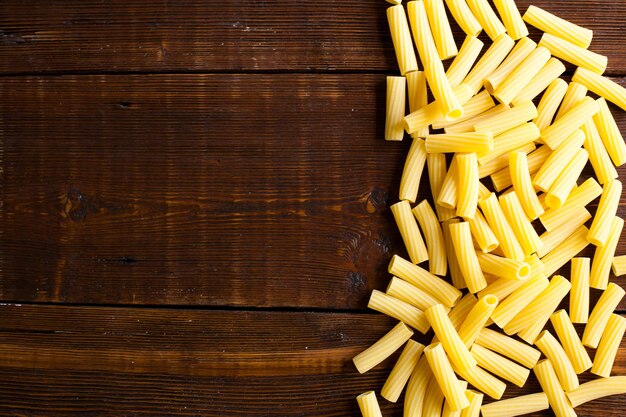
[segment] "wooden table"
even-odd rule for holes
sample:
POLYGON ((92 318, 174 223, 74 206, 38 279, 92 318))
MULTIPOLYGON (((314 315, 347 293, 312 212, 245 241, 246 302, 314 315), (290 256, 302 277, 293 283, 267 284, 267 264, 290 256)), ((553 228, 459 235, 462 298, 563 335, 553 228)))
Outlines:
MULTIPOLYGON (((3 0, 0 4, 0 300, 0 414, 15 416, 357 416, 355 396, 368 389, 380 390, 392 361, 362 376, 357 373, 349 359, 390 329, 394 321, 365 309, 370 291, 386 287, 388 259, 403 250, 388 206, 395 201, 407 143, 384 143, 384 75, 397 73, 382 0, 296 2, 284 0, 85 1, 3 0)), ((626 84, 626 1, 536 1, 538 5, 594 30, 593 49, 609 56, 608 74, 626 84)), ((626 397, 615 397, 581 406, 580 416, 626 416, 626 397)), ((624 342, 614 373, 626 375, 626 346, 624 342)), ((399 416, 401 408, 382 401, 385 416, 399 416)), ((616 112, 622 132, 626 132, 626 113, 616 112)), ((533 376, 524 393, 539 390, 533 376)), ((426 181, 422 196, 430 195, 426 181)), ((530 1, 518 2, 524 11, 530 1)))

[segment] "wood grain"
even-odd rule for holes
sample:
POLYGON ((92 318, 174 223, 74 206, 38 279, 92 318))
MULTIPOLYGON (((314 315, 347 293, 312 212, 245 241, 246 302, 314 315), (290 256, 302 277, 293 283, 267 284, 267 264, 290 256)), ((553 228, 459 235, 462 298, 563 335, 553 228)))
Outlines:
MULTIPOLYGON (((76 71, 80 72, 157 71, 254 71, 258 70, 333 71, 398 71, 388 31, 385 10, 388 4, 382 1, 346 1, 322 0, 314 2, 296 2, 285 0, 262 0, 209 2, 201 0, 164 1, 147 3, 140 0, 117 0, 55 1, 52 6, 47 0, 24 1, 6 0, 0 2, 0 73, 18 73, 76 71)), ((609 57, 608 74, 623 74, 626 66, 626 49, 618 46, 626 44, 626 35, 622 27, 626 17, 626 3, 619 1, 564 0, 544 1, 521 0, 516 2, 522 12, 531 4, 540 6, 564 18, 594 30, 593 50, 609 57)), ((457 40, 462 39, 461 31, 454 27, 457 40)), ((533 31, 532 36, 538 40, 538 33, 533 31)))
MULTIPOLYGON (((363 376, 354 369, 351 358, 389 330, 395 322, 379 314, 259 312, 111 308, 11 305, 0 305, 0 370, 3 376, 0 386, 0 415, 99 416, 139 415, 179 416, 353 416, 358 414, 354 397, 370 388, 379 391, 393 363, 393 358, 363 376)), ((581 406, 579 415, 619 416, 625 406, 626 396, 616 396, 581 406)), ((523 390, 511 388, 507 395, 534 392, 539 389, 534 376, 523 390)), ((400 407, 381 400, 386 417, 400 416, 400 407)), ((626 373, 626 357, 622 350, 614 369, 615 374, 626 373)), ((431 337, 421 335, 416 339, 425 342, 431 337)))

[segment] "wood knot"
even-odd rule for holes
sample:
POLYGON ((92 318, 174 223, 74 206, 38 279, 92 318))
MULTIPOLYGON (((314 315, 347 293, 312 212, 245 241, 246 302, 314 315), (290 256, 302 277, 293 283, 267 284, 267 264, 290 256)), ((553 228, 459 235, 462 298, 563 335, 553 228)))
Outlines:
POLYGON ((367 200, 366 205, 366 211, 369 213, 373 213, 379 211, 381 211, 385 209, 387 205, 388 196, 387 192, 381 189, 375 188, 370 193, 367 200))

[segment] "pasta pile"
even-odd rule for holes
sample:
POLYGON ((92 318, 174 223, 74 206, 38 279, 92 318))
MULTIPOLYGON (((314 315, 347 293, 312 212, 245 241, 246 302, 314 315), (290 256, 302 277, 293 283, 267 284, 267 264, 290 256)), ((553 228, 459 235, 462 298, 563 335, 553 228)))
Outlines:
MULTIPOLYGON (((390 206, 409 256, 394 255, 387 268, 392 277, 386 292, 373 290, 368 307, 400 321, 376 343, 352 359, 358 371, 363 374, 403 348, 379 395, 394 403, 405 390, 404 416, 489 417, 515 416, 551 408, 557 417, 575 416, 574 407, 597 398, 626 392, 626 376, 610 376, 614 360, 626 328, 626 318, 613 313, 626 292, 609 279, 611 268, 615 276, 626 274, 626 256, 614 256, 624 223, 616 214, 623 187, 615 169, 626 162, 626 145, 606 101, 626 110, 626 90, 604 75, 608 58, 588 50, 593 32, 531 5, 522 16, 513 0, 494 0, 495 12, 487 0, 445 0, 446 7, 467 36, 457 49, 442 0, 415 0, 402 5, 400 0, 390 1, 387 15, 401 76, 387 76, 385 140, 400 141, 407 132, 413 138, 400 183, 399 202, 390 206), (522 387, 533 371, 543 391, 501 401, 507 382, 522 387), (434 203, 417 200, 420 178, 426 165, 434 203), (427 347, 411 339, 415 331, 426 333, 432 328, 435 336, 427 347), (577 67, 570 84, 559 77, 566 71, 562 60, 577 67), (538 43, 529 38, 526 23, 544 32, 538 43), (588 370, 601 378, 580 385, 578 375, 588 370), (603 290, 598 302, 590 309, 589 288, 603 290), (575 256, 590 244, 596 247, 593 259, 575 256), (582 181, 581 173, 589 161, 595 176, 582 181), (572 266, 569 279, 555 273, 570 261, 572 266), (487 48, 477 36, 483 29, 492 42, 487 48), (593 217, 586 206, 599 197, 598 209, 593 217), (572 323, 586 324, 581 339, 572 323), (557 308, 568 297, 570 310, 557 308), (446 71, 441 61, 455 57, 446 71), (482 405, 485 395, 497 401, 482 405), (593 362, 586 348, 596 349, 593 362), (428 260, 428 270, 417 265, 428 260), (428 89, 435 101, 428 103, 428 89), (550 321, 554 332, 544 329, 550 321), (410 113, 405 115, 406 96, 410 113)), ((371 390, 356 397, 363 416, 381 416, 376 394, 371 390)))

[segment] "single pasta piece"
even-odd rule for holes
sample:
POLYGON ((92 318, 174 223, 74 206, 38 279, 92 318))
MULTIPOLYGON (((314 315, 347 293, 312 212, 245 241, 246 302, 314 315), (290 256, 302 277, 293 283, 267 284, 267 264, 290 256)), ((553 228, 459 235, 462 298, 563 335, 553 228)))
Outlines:
POLYGON ((464 115, 461 117, 452 121, 448 121, 443 118, 437 120, 432 123, 432 128, 437 129, 444 128, 450 125, 458 123, 469 119, 495 106, 495 104, 491 96, 487 91, 483 91, 472 98, 463 105, 463 109, 464 115))
POLYGON ((556 309, 559 303, 564 297, 563 295, 555 304, 551 305, 549 309, 547 308, 542 312, 542 316, 535 322, 530 326, 518 333, 518 336, 523 340, 530 344, 535 342, 538 337, 548 321, 551 315, 556 309))
POLYGON ((585 68, 598 74, 602 74, 606 69, 608 61, 607 57, 593 52, 585 48, 580 47, 571 42, 548 33, 544 33, 538 45, 543 46, 549 50, 553 56, 564 60, 576 66, 585 68))
POLYGON ((428 252, 418 228, 417 223, 411 212, 410 204, 406 199, 390 206, 391 211, 394 217, 408 253, 413 263, 421 263, 429 259, 428 252))
POLYGON ((452 241, 455 249, 455 253, 466 284, 471 293, 475 293, 485 288, 487 284, 479 265, 473 245, 469 223, 465 222, 450 224, 450 232, 452 241))
POLYGON ((571 236, 566 239, 556 248, 547 255, 541 259, 545 267, 545 275, 550 276, 585 248, 589 243, 587 239, 588 229, 584 226, 580 226, 571 236))
POLYGON ((544 32, 549 33, 563 39, 565 39, 582 48, 588 48, 591 42, 593 34, 591 30, 584 28, 554 15, 538 7, 530 5, 522 19, 527 23, 539 29, 544 32))
POLYGON ((399 141, 403 139, 404 131, 402 121, 404 117, 406 92, 406 81, 404 77, 387 76, 387 83, 386 115, 385 132, 385 140, 392 141, 399 141))
POLYGON ((575 372, 579 374, 592 367, 592 362, 579 337, 566 311, 562 309, 551 315, 550 320, 568 358, 575 372))
POLYGON ((565 240, 569 237, 581 226, 589 220, 592 216, 586 209, 582 208, 581 209, 574 211, 566 222, 559 228, 544 232, 540 237, 543 247, 537 250, 537 255, 540 257, 544 257, 560 245, 565 240))
POLYGON ((425 393, 424 403, 422 417, 440 417, 441 415, 444 400, 444 396, 442 391, 437 381, 433 376, 430 381, 425 393))
POLYGON ((408 417, 421 417, 425 399, 425 394, 430 381, 434 378, 428 362, 425 355, 422 355, 419 360, 412 373, 408 382, 405 395, 404 406, 404 415, 408 417))
MULTIPOLYGON (((445 154, 440 154, 432 153, 427 155, 427 161, 428 173, 431 190, 433 196, 439 195, 441 189, 446 175, 446 163, 445 154)), ((455 210, 447 208, 435 203, 435 208, 439 221, 443 221, 451 219, 456 216, 455 210)))
POLYGON ((571 282, 572 286, 570 296, 570 317, 573 323, 587 323, 589 312, 589 286, 590 264, 590 259, 581 257, 582 258, 573 258, 571 261, 571 282))
POLYGON ((535 192, 529 172, 528 159, 527 155, 522 152, 514 152, 509 155, 509 163, 513 188, 518 197, 525 214, 532 220, 538 218, 544 211, 535 192))
POLYGON ((472 354, 477 361, 479 366, 501 378, 510 382, 521 388, 525 383, 530 373, 530 370, 521 366, 510 360, 496 353, 477 344, 474 344, 471 349, 472 354))
POLYGON ((488 223, 495 235, 505 256, 509 258, 521 261, 525 260, 524 252, 505 216, 503 211, 494 193, 489 197, 479 201, 480 207, 488 223))
POLYGON ((611 314, 616 308, 623 297, 625 292, 620 286, 614 283, 609 283, 606 290, 603 292, 590 315, 583 334, 582 341, 585 346, 593 348, 597 348, 601 337, 606 327, 609 318, 611 314))
POLYGON ((559 208, 564 204, 571 191, 576 184, 576 181, 580 175, 589 158, 588 152, 584 149, 578 149, 573 157, 553 183, 545 197, 546 204, 551 208, 559 208))
POLYGON ((498 37, 506 32, 506 29, 486 0, 468 0, 467 2, 470 9, 486 33, 492 41, 495 41, 498 37))
POLYGON ((541 293, 549 286, 548 280, 544 275, 529 279, 524 284, 514 291, 498 305, 491 316, 491 318, 501 329, 507 325, 541 293))
POLYGON ((436 343, 428 346, 423 350, 426 356, 436 380, 449 406, 453 411, 462 409, 469 406, 469 401, 465 395, 465 391, 456 377, 447 356, 441 343, 436 343))
POLYGON ((458 167, 456 159, 453 157, 440 191, 436 199, 436 203, 444 207, 451 209, 455 209, 457 204, 458 196, 458 185, 459 181, 458 174, 458 167))
MULTIPOLYGON (((425 74, 423 71, 413 71, 405 75, 407 83, 408 93, 409 109, 410 113, 413 113, 424 107, 428 104, 427 89, 427 84, 425 74)), ((425 138, 429 133, 428 125, 418 129, 412 134, 412 138, 425 138)), ((404 121, 403 126, 404 128, 404 121)))
POLYGON ((555 118, 555 121, 559 119, 569 111, 573 107, 581 101, 587 95, 588 91, 586 87, 581 84, 574 82, 570 82, 568 85, 568 89, 555 118))
POLYGON ((546 145, 553 149, 555 149, 565 140, 587 120, 591 118, 598 110, 597 103, 590 97, 586 97, 573 107, 565 114, 541 133, 541 138, 546 145))
POLYGON ((555 414, 556 417, 575 417, 576 413, 570 405, 560 384, 552 364, 550 360, 546 359, 538 362, 533 370, 542 388, 548 399, 549 404, 555 414))
POLYGON ((537 116, 537 109, 531 101, 523 102, 519 105, 509 109, 496 117, 481 121, 474 125, 475 132, 489 132, 494 135, 498 135, 506 131, 523 124, 537 116))
POLYGON ((383 417, 374 391, 368 391, 356 397, 361 413, 363 417, 383 417))
POLYGON ((557 209, 548 209, 539 218, 542 224, 546 230, 551 231, 558 228, 571 217, 573 212, 578 211, 602 194, 602 189, 597 182, 593 178, 589 178, 582 184, 570 193, 569 198, 563 206, 557 209))
POLYGON ((610 79, 579 66, 572 77, 572 81, 582 84, 591 91, 604 98, 612 102, 624 110, 626 110, 626 89, 610 79))
POLYGON ((590 287, 605 290, 608 284, 611 266, 611 262, 615 253, 624 225, 624 220, 617 216, 612 220, 611 228, 608 240, 604 246, 597 247, 594 256, 590 274, 590 287))
MULTIPOLYGON (((551 151, 547 146, 541 146, 527 156, 529 174, 532 175, 538 171, 548 157, 551 151)), ((509 168, 507 167, 491 175, 492 182, 496 191, 500 191, 512 185, 512 180, 509 168)))
POLYGON ((418 71, 418 66, 405 11, 403 5, 398 5, 387 8, 387 17, 390 29, 393 44, 401 74, 404 75, 409 72, 418 71))
POLYGON ((542 248, 543 244, 537 233, 525 213, 515 191, 512 191, 507 194, 501 196, 499 200, 506 218, 510 224, 526 256, 529 256, 542 248))
POLYGON ((477 298, 471 293, 467 293, 451 310, 448 315, 448 317, 454 328, 458 331, 469 313, 474 307, 478 302, 477 298))
POLYGON ((622 191, 622 183, 618 180, 612 180, 604 185, 598 208, 587 236, 589 242, 597 246, 602 246, 606 244, 609 239, 611 230, 610 226, 616 214, 622 191))
POLYGON ((468 348, 472 346, 475 340, 478 336, 480 332, 485 326, 491 315, 495 309, 498 303, 498 300, 495 296, 487 295, 478 300, 474 307, 470 310, 458 331, 459 336, 468 348))
POLYGON ((459 188, 456 215, 466 219, 474 219, 478 201, 479 190, 478 165, 475 152, 466 154, 457 154, 455 157, 457 161, 459 180, 459 188))
POLYGON ((373 290, 368 303, 368 308, 375 310, 405 323, 424 334, 429 330, 430 326, 422 310, 419 309, 408 303, 377 290, 373 290))
POLYGON ((427 317, 438 339, 441 343, 450 360, 454 365, 457 370, 466 370, 476 365, 476 362, 454 328, 442 304, 438 304, 429 308, 425 312, 427 317))
POLYGON ((440 60, 444 60, 455 56, 458 52, 447 16, 445 10, 443 0, 424 0, 424 4, 434 40, 440 60))
POLYGON ((475 95, 483 85, 485 80, 502 62, 514 46, 515 42, 507 34, 503 34, 498 37, 486 51, 473 68, 463 82, 471 88, 475 95))
POLYGON ((626 274, 626 255, 621 255, 619 256, 614 256, 612 262, 612 270, 614 275, 619 277, 625 274, 626 274))
POLYGON ((488 273, 504 278, 512 280, 525 280, 530 277, 531 269, 529 264, 525 262, 507 258, 500 257, 492 254, 477 252, 476 254, 482 271, 488 273))
POLYGON ((439 153, 462 152, 488 152, 492 150, 494 145, 493 134, 488 133, 472 133, 450 134, 437 134, 426 136, 426 149, 427 153, 439 153))
POLYGON ((604 145, 611 159, 616 166, 620 166, 626 163, 626 145, 620 131, 610 110, 604 98, 600 97, 596 102, 597 102, 599 110, 593 117, 594 122, 604 145))
POLYGON ((495 0, 494 4, 501 17, 508 34, 515 40, 528 36, 529 32, 514 1, 515 0, 495 0))
POLYGON ((480 332, 475 344, 486 348, 492 350, 529 368, 533 368, 541 356, 541 352, 528 345, 496 331, 484 327, 480 332))
POLYGON ((484 86, 489 93, 493 94, 494 91, 510 74, 532 51, 536 49, 537 44, 528 37, 524 37, 518 41, 504 61, 491 74, 487 76, 484 82, 484 86))
MULTIPOLYGON (((509 168, 509 154, 503 154, 484 164, 479 166, 479 178, 483 178, 493 174, 504 168, 509 168)), ((512 153, 521 152, 527 154, 535 150, 537 148, 533 142, 529 142, 519 148, 513 150, 512 153)))
POLYGON ((470 390, 466 390, 465 394, 470 402, 470 406, 462 410, 460 417, 479 417, 482 404, 484 396, 483 394, 476 391, 470 390))
POLYGON ((612 377, 593 380, 582 384, 576 389, 568 392, 566 392, 566 395, 573 407, 577 407, 582 404, 590 401, 608 396, 626 393, 626 376, 616 376, 612 377))
POLYGON ((482 27, 469 8, 465 0, 446 0, 446 3, 450 12, 457 23, 466 35, 475 37, 482 31, 482 27))
MULTIPOLYGON (((450 224, 457 223, 461 220, 455 218, 455 219, 446 220, 442 224, 444 238, 446 249, 446 253, 453 285, 459 289, 467 288, 458 262, 449 229, 450 224)), ((476 216, 474 220, 475 221, 478 216, 476 216)))
POLYGON ((526 123, 502 133, 494 137, 494 143, 493 150, 485 153, 477 153, 478 161, 481 165, 487 163, 501 155, 508 153, 518 148, 539 138, 541 134, 538 129, 537 126, 532 123, 526 123))
POLYGON ((591 372, 602 377, 609 377, 614 363, 615 358, 626 329, 626 318, 616 314, 611 314, 609 318, 596 352, 591 372))
POLYGON ((604 184, 618 177, 617 172, 603 143, 593 120, 589 119, 582 125, 582 129, 585 134, 586 138, 584 145, 589 154, 589 159, 600 184, 604 184))
POLYGON ((559 381, 564 390, 573 390, 579 386, 578 378, 570 361, 565 351, 558 341, 553 337, 549 331, 545 330, 540 333, 539 337, 535 342, 535 344, 552 364, 559 381))
POLYGON ((447 77, 451 87, 455 87, 461 84, 463 80, 468 74, 481 51, 484 45, 484 43, 474 36, 467 35, 457 55, 446 72, 447 77))
MULTIPOLYGON (((443 405, 443 408, 441 413, 441 417, 460 417, 462 410, 452 410, 452 406, 450 402, 446 400, 443 405)), ((468 382, 460 380, 459 384, 463 392, 469 403, 469 399, 466 394, 468 382)))
POLYGON ((427 155, 424 140, 420 139, 414 139, 408 153, 405 163, 400 184, 399 196, 400 200, 406 200, 410 202, 415 202, 418 192, 421 178, 427 155))
POLYGON ((565 72, 565 65, 559 60, 555 58, 550 58, 540 70, 520 92, 511 103, 515 104, 529 100, 533 100, 555 80, 562 74, 565 72))
MULTIPOLYGON (((513 280, 506 278, 497 278, 495 281, 491 282, 481 291, 477 294, 480 299, 488 295, 492 295, 496 297, 499 302, 503 300, 513 292, 524 284, 526 280, 513 280)), ((486 279, 491 275, 485 273, 486 279)))
POLYGON ((456 373, 470 384, 480 391, 494 399, 499 400, 502 396, 506 388, 506 384, 478 366, 474 366, 464 370, 455 369, 456 373))
POLYGON ((509 104, 526 86, 550 59, 550 52, 545 48, 541 47, 537 47, 512 71, 506 79, 502 81, 494 91, 493 95, 502 103, 509 104))
POLYGON ((460 118, 459 121, 455 121, 454 124, 444 127, 445 133, 465 133, 474 131, 473 126, 477 123, 483 120, 490 118, 495 115, 504 113, 510 107, 501 103, 490 109, 470 118, 466 120, 462 120, 465 118, 460 118))
POLYGON ((370 347, 365 350, 354 357, 353 361, 360 374, 365 373, 380 363, 394 352, 408 340, 413 335, 413 331, 403 323, 399 322, 395 327, 370 347))
MULTIPOLYGON (((436 102, 432 102, 411 113, 403 118, 403 126, 406 131, 411 134, 415 134, 426 128, 431 124, 440 120, 445 119, 445 116, 440 105, 436 102)), ((472 90, 467 84, 460 84, 453 89, 453 93, 461 105, 466 103, 472 96, 472 90)))
POLYGON ((425 346, 413 340, 409 339, 396 363, 381 390, 381 396, 391 402, 395 403, 398 399, 413 371, 424 349, 425 346))
POLYGON ((542 131, 550 125, 566 93, 568 84, 559 77, 551 82, 541 99, 537 108, 538 116, 533 121, 538 127, 542 131))
POLYGON ((443 276, 447 275, 447 259, 443 235, 441 228, 436 215, 427 200, 425 200, 412 209, 412 211, 420 226, 424 234, 428 250, 429 270, 432 274, 443 276))
POLYGON ((545 393, 541 392, 541 393, 530 394, 493 402, 482 406, 481 411, 483 417, 511 417, 538 412, 549 409, 549 405, 547 397, 545 393))
POLYGON ((534 177, 532 183, 533 186, 544 192, 548 192, 556 180, 581 147, 585 140, 585 136, 582 130, 576 130, 555 149, 546 160, 534 177))
POLYGON ((440 303, 438 299, 428 293, 405 281, 397 277, 392 277, 386 291, 387 295, 394 297, 411 305, 422 311, 434 305, 440 303))

